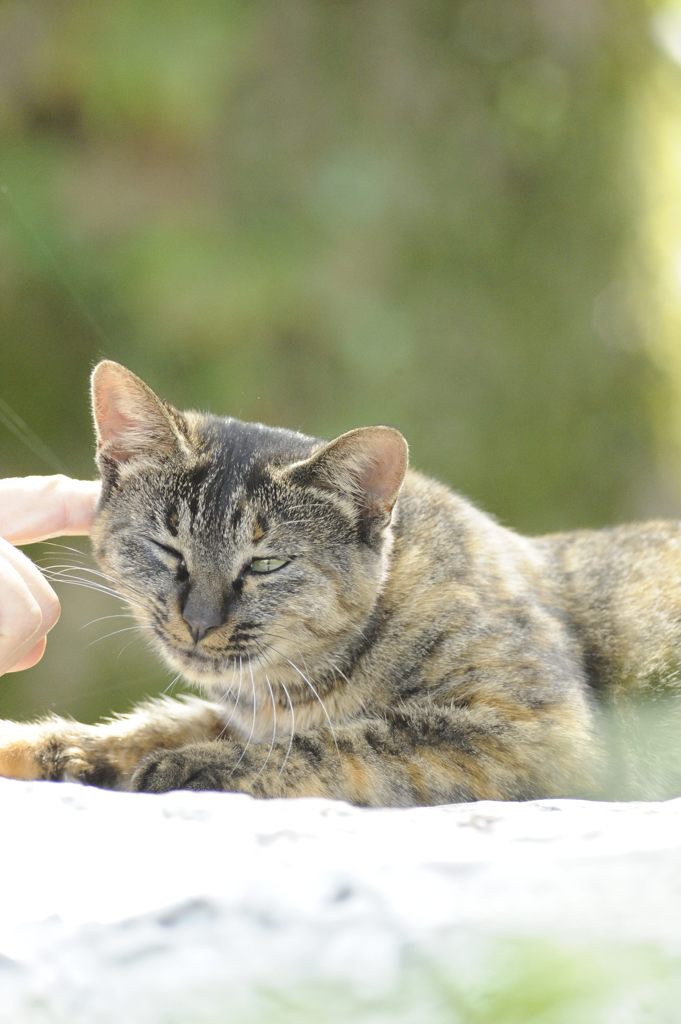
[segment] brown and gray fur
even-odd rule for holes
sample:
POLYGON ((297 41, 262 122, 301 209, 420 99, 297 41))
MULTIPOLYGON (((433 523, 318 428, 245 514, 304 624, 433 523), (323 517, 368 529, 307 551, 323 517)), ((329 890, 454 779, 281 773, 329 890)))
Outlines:
POLYGON ((157 792, 181 788, 243 791, 260 797, 323 796, 371 806, 402 806, 482 799, 518 799, 582 795, 661 796, 681 792, 681 760, 675 754, 681 723, 681 525, 657 523, 528 539, 515 534, 442 485, 407 469, 407 445, 399 432, 387 427, 362 428, 326 443, 289 431, 171 408, 126 368, 105 361, 93 373, 93 400, 103 492, 92 534, 94 554, 169 664, 200 690, 203 698, 150 700, 127 715, 93 727, 56 718, 32 724, 0 723, 0 774, 17 778, 72 779, 103 786, 157 792), (253 571, 265 557, 286 563, 266 574, 253 571))

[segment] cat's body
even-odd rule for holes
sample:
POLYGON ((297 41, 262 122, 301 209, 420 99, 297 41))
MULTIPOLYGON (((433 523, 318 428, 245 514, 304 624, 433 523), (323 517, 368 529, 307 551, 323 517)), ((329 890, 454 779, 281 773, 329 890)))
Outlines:
POLYGON ((658 796, 681 792, 681 763, 660 740, 679 735, 681 702, 677 652, 681 650, 681 524, 662 523, 528 539, 509 531, 441 485, 406 469, 406 445, 391 428, 365 428, 326 444, 295 433, 170 409, 126 370, 106 362, 95 373, 94 401, 104 490, 92 537, 98 562, 126 596, 170 664, 201 689, 208 700, 154 701, 99 727, 53 719, 30 725, 0 723, 0 774, 23 778, 72 778, 103 785, 154 791, 181 788, 241 790, 259 796, 329 796, 367 805, 400 806, 466 800, 586 795, 658 796), (639 731, 641 695, 663 713, 639 731))

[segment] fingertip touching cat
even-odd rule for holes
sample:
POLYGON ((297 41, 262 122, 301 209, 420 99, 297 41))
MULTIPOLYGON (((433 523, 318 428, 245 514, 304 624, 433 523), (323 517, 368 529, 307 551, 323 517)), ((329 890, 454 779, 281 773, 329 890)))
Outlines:
POLYGON ((681 793, 681 771, 675 751, 681 716, 679 657, 681 646, 681 526, 659 522, 527 539, 505 528, 446 487, 407 468, 407 444, 398 430, 383 426, 355 429, 327 443, 290 431, 197 412, 178 412, 122 365, 104 360, 92 372, 92 397, 102 494, 92 533, 94 556, 170 666, 197 687, 202 697, 149 700, 125 715, 93 726, 53 717, 34 723, 0 722, 0 775, 24 779, 73 780, 106 787, 151 792, 185 789, 241 791, 260 797, 326 796, 368 806, 410 806, 474 800, 607 795, 643 797, 681 793), (659 713, 653 722, 640 710, 647 695, 659 713))

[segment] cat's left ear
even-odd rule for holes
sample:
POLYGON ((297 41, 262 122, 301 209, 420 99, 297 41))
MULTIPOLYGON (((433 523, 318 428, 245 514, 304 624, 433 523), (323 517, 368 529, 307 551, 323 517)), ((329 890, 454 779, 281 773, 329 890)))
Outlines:
POLYGON ((180 414, 156 395, 149 386, 124 366, 105 359, 94 368, 91 380, 92 407, 97 441, 97 458, 102 472, 106 466, 117 466, 138 459, 153 459, 175 453, 185 444, 180 414))
POLYGON ((380 525, 388 524, 408 466, 408 444, 399 430, 385 426, 376 426, 356 429, 342 435, 320 449, 310 458, 291 467, 288 474, 293 481, 334 491, 351 500, 361 517, 380 525))

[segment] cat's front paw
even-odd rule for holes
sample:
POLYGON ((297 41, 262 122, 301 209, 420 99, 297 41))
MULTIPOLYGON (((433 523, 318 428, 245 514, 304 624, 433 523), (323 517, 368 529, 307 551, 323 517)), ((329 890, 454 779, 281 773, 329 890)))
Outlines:
POLYGON ((36 779, 41 777, 39 765, 36 756, 36 747, 35 736, 31 734, 30 727, 23 724, 9 721, 0 721, 0 777, 15 779, 36 779))
POLYGON ((96 769, 89 761, 79 737, 68 732, 60 733, 52 723, 19 723, 8 721, 0 721, 0 777, 21 780, 38 780, 91 782, 96 769))
POLYGON ((134 792, 162 793, 174 790, 223 790, 233 788, 230 784, 230 763, 228 757, 227 744, 200 744, 170 751, 158 751, 144 758, 132 777, 130 788, 134 792))

